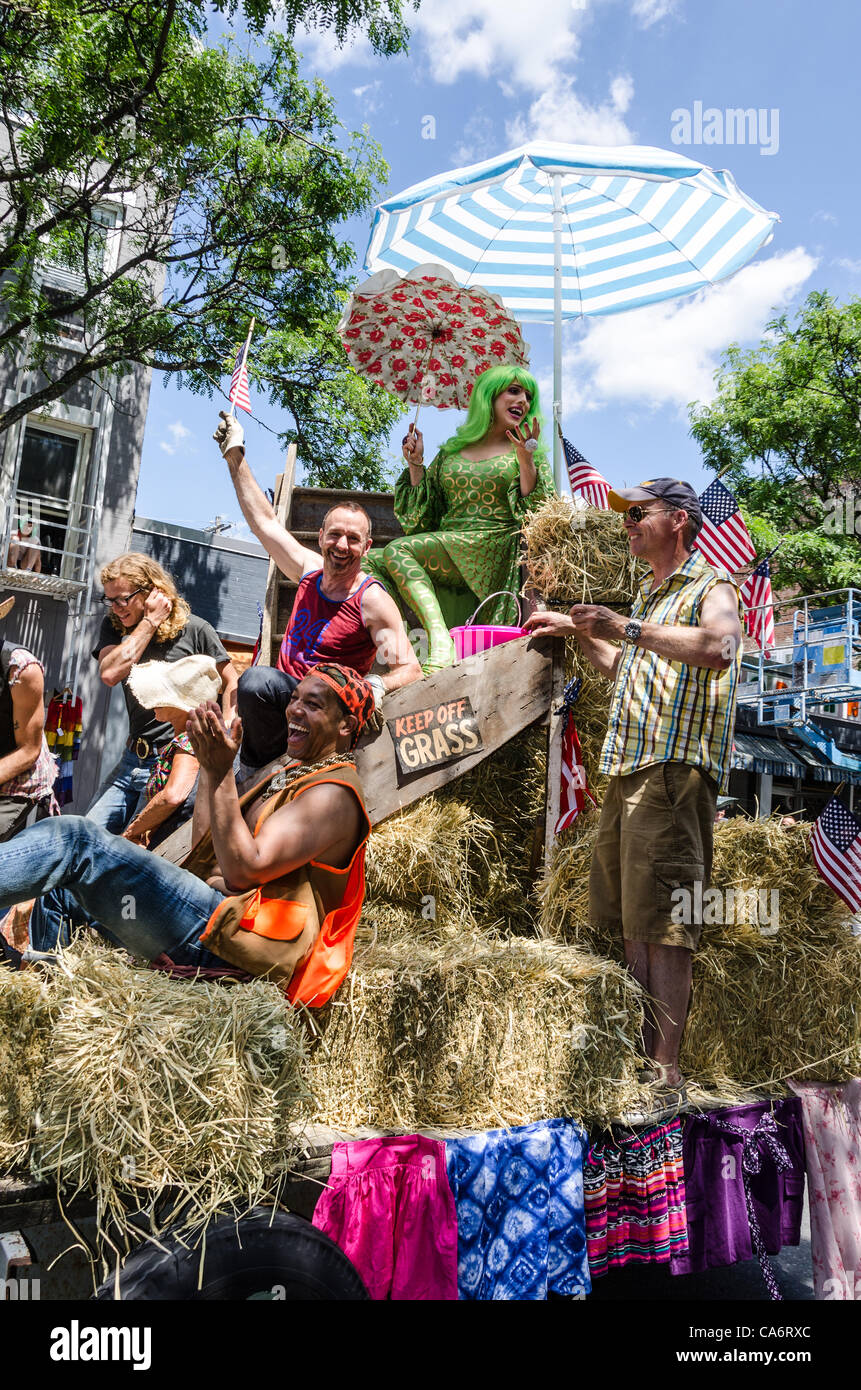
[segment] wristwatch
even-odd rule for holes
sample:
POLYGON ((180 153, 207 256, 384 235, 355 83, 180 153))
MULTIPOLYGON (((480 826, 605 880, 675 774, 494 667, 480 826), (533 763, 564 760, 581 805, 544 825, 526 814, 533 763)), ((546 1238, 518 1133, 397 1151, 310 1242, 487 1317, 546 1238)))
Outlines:
POLYGON ((630 643, 636 643, 640 638, 642 627, 642 622, 636 619, 632 619, 625 625, 624 632, 625 640, 630 643))

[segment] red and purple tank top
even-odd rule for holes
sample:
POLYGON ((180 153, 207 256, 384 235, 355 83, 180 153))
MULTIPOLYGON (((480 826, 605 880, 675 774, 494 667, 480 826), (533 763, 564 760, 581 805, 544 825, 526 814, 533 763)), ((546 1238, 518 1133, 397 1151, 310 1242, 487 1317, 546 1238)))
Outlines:
POLYGON ((305 575, 299 583, 290 619, 279 652, 277 665, 280 670, 299 679, 306 675, 310 667, 321 662, 334 661, 353 668, 362 676, 370 671, 376 658, 375 644, 363 621, 360 599, 367 586, 381 582, 369 576, 356 591, 343 600, 331 600, 321 592, 322 573, 321 569, 305 575))

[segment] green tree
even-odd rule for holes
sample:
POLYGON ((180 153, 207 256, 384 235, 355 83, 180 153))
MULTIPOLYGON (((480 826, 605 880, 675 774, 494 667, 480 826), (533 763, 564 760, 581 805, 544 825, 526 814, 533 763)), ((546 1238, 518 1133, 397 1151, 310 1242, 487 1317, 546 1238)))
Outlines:
POLYGON ((387 171, 378 147, 365 133, 345 133, 326 85, 302 80, 291 34, 296 25, 331 27, 340 39, 362 27, 378 53, 397 52, 406 42, 401 0, 319 0, 319 4, 254 0, 220 5, 229 14, 240 11, 257 37, 249 55, 229 38, 216 45, 206 43, 206 5, 188 0, 38 0, 26 7, 0 6, 0 351, 9 371, 27 367, 19 400, 0 411, 0 431, 85 380, 110 391, 111 380, 137 363, 171 374, 193 391, 214 394, 254 314, 259 325, 250 366, 252 381, 293 415, 302 460, 314 481, 372 487, 381 481, 381 444, 400 411, 399 403, 349 372, 334 328, 351 284, 352 247, 344 240, 343 221, 368 210, 387 171), (58 350, 71 331, 80 344, 74 354, 58 350))
POLYGON ((776 589, 800 585, 805 593, 861 584, 861 299, 840 306, 828 292, 812 292, 792 323, 786 314, 767 325, 767 335, 755 349, 728 348, 718 375, 716 399, 710 404, 690 407, 692 433, 702 449, 706 463, 738 497, 760 556, 781 544, 771 566, 776 589))

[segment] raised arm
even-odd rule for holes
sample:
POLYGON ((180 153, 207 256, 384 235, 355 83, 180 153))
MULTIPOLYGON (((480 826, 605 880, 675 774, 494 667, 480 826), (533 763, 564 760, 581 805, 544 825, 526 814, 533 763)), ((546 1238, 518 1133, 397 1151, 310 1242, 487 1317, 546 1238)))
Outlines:
POLYGON ((239 422, 222 411, 220 424, 213 437, 218 444, 227 463, 240 507, 250 528, 280 570, 287 578, 296 583, 308 572, 320 568, 321 558, 317 553, 306 548, 279 522, 273 508, 254 477, 245 456, 244 435, 239 422))
POLYGON ((146 597, 144 614, 139 623, 122 637, 117 644, 103 647, 98 657, 100 676, 103 682, 110 687, 116 686, 126 679, 132 669, 154 637, 161 623, 169 616, 172 606, 171 601, 161 590, 154 588, 146 597))

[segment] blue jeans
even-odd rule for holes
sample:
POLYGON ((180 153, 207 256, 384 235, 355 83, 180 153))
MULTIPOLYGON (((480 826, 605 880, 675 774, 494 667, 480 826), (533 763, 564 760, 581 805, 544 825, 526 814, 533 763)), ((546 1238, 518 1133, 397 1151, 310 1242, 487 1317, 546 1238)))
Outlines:
MULTIPOLYGON (((87 819, 115 834, 120 834, 132 820, 143 803, 145 787, 156 761, 156 754, 142 760, 127 748, 120 761, 113 769, 87 813, 87 819)), ((30 942, 35 949, 50 951, 61 945, 68 945, 74 928, 87 923, 71 893, 59 889, 37 899, 34 905, 30 922, 30 942)))
POLYGON ((240 752, 241 763, 258 769, 286 753, 288 735, 286 717, 286 710, 298 680, 274 667, 258 666, 249 668, 240 675, 237 691, 237 713, 243 724, 243 740, 240 752))
MULTIPOLYGON (((165 952, 178 964, 217 969, 226 963, 198 943, 206 922, 224 897, 192 874, 98 826, 85 817, 67 816, 50 818, 26 830, 4 845, 0 863, 0 909, 56 889, 67 892, 81 920, 95 923, 104 934, 133 953, 150 960, 165 952)), ((35 939, 32 946, 44 950, 35 939)))
POLYGON ((141 807, 145 787, 156 761, 156 754, 142 760, 130 750, 126 749, 120 761, 113 769, 87 813, 89 819, 115 834, 120 834, 132 820, 141 807))

